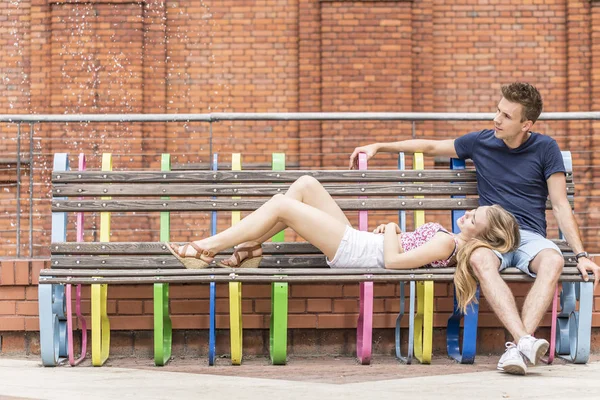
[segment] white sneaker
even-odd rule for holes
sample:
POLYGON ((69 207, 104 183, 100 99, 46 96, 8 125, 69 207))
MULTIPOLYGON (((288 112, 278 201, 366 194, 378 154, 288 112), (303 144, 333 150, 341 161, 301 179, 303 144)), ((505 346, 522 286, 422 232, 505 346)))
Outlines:
POLYGON ((515 344, 511 342, 507 342, 505 345, 507 349, 498 362, 497 369, 510 374, 525 375, 527 371, 527 366, 523 358, 523 356, 515 344))
POLYGON ((530 335, 528 335, 521 338, 518 343, 517 348, 533 365, 537 364, 542 356, 545 355, 549 347, 549 343, 544 339, 537 339, 530 335))

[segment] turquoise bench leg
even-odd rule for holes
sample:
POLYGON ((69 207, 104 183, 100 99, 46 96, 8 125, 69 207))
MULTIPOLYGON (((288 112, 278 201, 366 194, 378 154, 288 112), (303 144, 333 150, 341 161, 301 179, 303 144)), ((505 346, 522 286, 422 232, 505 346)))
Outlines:
POLYGON ((560 298, 561 311, 557 318, 557 326, 556 349, 558 355, 562 358, 577 364, 583 364, 588 362, 590 353, 592 313, 593 303, 593 282, 564 282, 562 292, 560 298), (576 307, 577 301, 579 301, 579 310, 576 312, 576 307))
POLYGON ((58 364, 60 343, 59 326, 58 316, 54 309, 62 307, 60 299, 63 297, 56 291, 61 287, 57 285, 39 284, 38 289, 38 293, 40 332, 40 342, 42 362, 44 366, 55 366, 58 364), (57 298, 57 302, 53 301, 57 298))
MULTIPOLYGON (((57 366, 59 357, 68 357, 68 334, 66 316, 65 290, 63 285, 52 285, 40 284, 38 287, 38 296, 40 331, 40 349, 42 360, 44 366, 57 366)), ((66 242, 67 215, 63 212, 53 212, 52 218, 51 242, 66 242)), ((54 155, 53 166, 53 172, 68 171, 69 167, 68 153, 58 153, 54 155)))
POLYGON ((401 347, 401 321, 404 315, 405 305, 405 282, 400 282, 400 311, 396 321, 395 335, 396 357, 401 361, 407 364, 411 364, 413 359, 414 337, 415 302, 416 286, 414 280, 408 283, 410 287, 409 292, 410 292, 409 305, 409 327, 408 334, 407 353, 406 357, 402 356, 401 347))

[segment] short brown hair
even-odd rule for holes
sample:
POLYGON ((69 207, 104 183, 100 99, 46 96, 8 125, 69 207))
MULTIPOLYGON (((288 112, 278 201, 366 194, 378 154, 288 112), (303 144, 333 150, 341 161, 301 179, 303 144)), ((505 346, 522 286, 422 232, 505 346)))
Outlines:
POLYGON ((543 105, 542 97, 537 89, 533 85, 526 83, 517 82, 506 85, 503 85, 501 89, 504 98, 513 103, 517 103, 523 105, 523 113, 521 121, 522 122, 529 120, 535 123, 542 111, 543 105))

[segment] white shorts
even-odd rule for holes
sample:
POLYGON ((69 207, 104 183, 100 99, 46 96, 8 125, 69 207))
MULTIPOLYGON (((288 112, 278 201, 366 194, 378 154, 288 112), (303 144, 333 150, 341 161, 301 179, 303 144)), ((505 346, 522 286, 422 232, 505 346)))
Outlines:
POLYGON ((357 230, 347 225, 342 239, 334 257, 331 261, 327 259, 327 264, 332 268, 385 268, 383 250, 384 234, 376 234, 369 232, 357 230))

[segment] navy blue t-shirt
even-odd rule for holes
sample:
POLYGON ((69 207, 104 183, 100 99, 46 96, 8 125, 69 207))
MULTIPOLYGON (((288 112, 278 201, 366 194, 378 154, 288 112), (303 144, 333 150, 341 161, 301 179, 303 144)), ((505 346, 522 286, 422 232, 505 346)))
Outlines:
POLYGON ((548 136, 532 132, 530 136, 522 145, 515 149, 508 148, 502 140, 495 137, 494 130, 487 130, 469 133, 455 140, 454 144, 457 155, 462 159, 472 159, 476 168, 479 202, 481 206, 499 204, 514 215, 519 223, 521 229, 532 231, 546 236, 546 223, 545 212, 548 195, 547 179, 553 174, 559 172, 566 173, 561 152, 555 140, 548 136))

